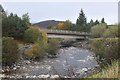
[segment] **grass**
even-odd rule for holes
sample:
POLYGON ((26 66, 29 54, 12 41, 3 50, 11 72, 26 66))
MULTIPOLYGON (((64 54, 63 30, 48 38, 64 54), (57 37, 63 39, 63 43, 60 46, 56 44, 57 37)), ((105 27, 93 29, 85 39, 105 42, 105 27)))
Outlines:
POLYGON ((114 61, 114 62, 111 63, 113 64, 106 66, 108 67, 104 67, 106 68, 104 69, 100 72, 96 74, 94 74, 88 78, 118 78, 119 77, 120 78, 119 74, 118 76, 119 66, 118 68, 119 64, 118 66, 118 61, 114 61))

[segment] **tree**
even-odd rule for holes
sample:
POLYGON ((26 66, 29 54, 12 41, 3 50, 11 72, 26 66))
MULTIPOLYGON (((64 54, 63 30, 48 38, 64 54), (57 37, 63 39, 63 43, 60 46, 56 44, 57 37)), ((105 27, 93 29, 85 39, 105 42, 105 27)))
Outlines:
POLYGON ((65 27, 64 23, 58 23, 57 28, 57 29, 64 30, 65 28, 65 27))
POLYGON ((99 24, 99 21, 97 19, 94 24, 95 25, 99 24))
POLYGON ((104 18, 102 18, 101 23, 105 23, 104 18))
POLYGON ((67 20, 65 22, 59 23, 58 22, 57 29, 64 30, 72 30, 73 25, 71 21, 67 20))
POLYGON ((83 32, 87 32, 87 20, 84 13, 82 9, 81 8, 81 13, 80 11, 79 16, 76 22, 76 30, 83 31, 83 32))
POLYGON ((87 22, 87 32, 90 32, 92 26, 93 28, 94 24, 94 23, 92 19, 91 20, 88 24, 87 22))
POLYGON ((72 22, 68 20, 66 20, 64 24, 65 24, 65 30, 71 30, 73 26, 72 22))
POLYGON ((22 15, 22 19, 24 23, 25 26, 29 26, 30 24, 30 19, 28 13, 26 13, 22 15))
POLYGON ((3 36, 4 36, 8 37, 6 36, 10 37, 19 38, 23 38, 24 33, 27 28, 28 30, 28 23, 30 23, 24 16, 21 20, 21 18, 17 16, 17 14, 10 13, 10 15, 8 15, 2 19, 2 32, 3 36))
POLYGON ((94 24, 94 23, 92 19, 91 18, 90 24, 91 28, 94 24))

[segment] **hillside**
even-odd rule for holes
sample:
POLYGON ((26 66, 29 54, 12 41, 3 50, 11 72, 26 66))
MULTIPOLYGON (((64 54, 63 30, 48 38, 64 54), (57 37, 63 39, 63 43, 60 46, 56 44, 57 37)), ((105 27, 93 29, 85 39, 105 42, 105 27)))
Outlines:
POLYGON ((39 26, 41 28, 48 28, 50 26, 56 26, 58 23, 63 22, 65 21, 59 21, 51 20, 47 20, 45 21, 44 21, 33 24, 35 26, 39 26))

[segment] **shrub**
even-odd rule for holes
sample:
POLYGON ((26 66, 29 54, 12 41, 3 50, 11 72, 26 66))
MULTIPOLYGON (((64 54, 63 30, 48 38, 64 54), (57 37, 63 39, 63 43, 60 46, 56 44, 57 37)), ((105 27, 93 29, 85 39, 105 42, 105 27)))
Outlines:
POLYGON ((33 44, 32 47, 27 50, 25 54, 28 58, 33 59, 39 59, 44 57, 45 56, 45 52, 43 48, 41 46, 40 48, 39 42, 38 44, 37 42, 33 44))
POLYGON ((98 24, 92 27, 91 30, 91 36, 95 38, 99 38, 102 37, 103 31, 104 33, 107 27, 108 26, 104 23, 100 23, 102 24, 98 24))
POLYGON ((39 59, 44 57, 45 56, 45 52, 43 48, 43 47, 40 46, 39 43, 35 43, 33 46, 33 54, 32 58, 35 59, 39 59))
POLYGON ((28 48, 25 52, 26 53, 24 53, 27 58, 32 58, 33 54, 33 48, 32 47, 28 48))
POLYGON ((91 47, 95 54, 95 55, 100 57, 100 60, 102 58, 105 50, 103 49, 105 49, 103 44, 103 40, 98 38, 96 39, 92 39, 91 43, 91 47))
POLYGON ((47 47, 46 52, 52 55, 56 55, 58 48, 58 40, 56 39, 49 39, 47 47))
POLYGON ((119 51, 118 47, 119 49, 118 44, 118 38, 110 38, 102 39, 104 38, 100 38, 98 39, 93 39, 91 42, 91 47, 92 49, 95 53, 95 55, 100 57, 100 61, 103 57, 105 60, 104 61, 108 63, 112 62, 110 61, 112 60, 120 58, 118 56, 118 49, 119 51))
POLYGON ((32 59, 38 59, 43 58, 46 54, 45 55, 46 51, 45 51, 47 47, 47 40, 48 42, 47 34, 43 32, 41 32, 37 29, 39 28, 30 28, 27 32, 26 30, 25 37, 26 41, 28 42, 32 42, 33 43, 32 47, 27 50, 25 54, 28 55, 26 56, 32 59))
POLYGON ((41 38, 41 34, 38 28, 30 28, 26 30, 24 36, 25 41, 29 43, 34 43, 41 38))
POLYGON ((103 37, 106 37, 104 38, 108 37, 113 38, 118 37, 118 26, 116 25, 114 26, 112 26, 107 29, 103 34, 103 37))
POLYGON ((11 64, 17 62, 15 61, 19 60, 20 56, 18 52, 18 43, 12 38, 8 37, 4 37, 2 40, 2 60, 4 65, 5 63, 5 66, 8 65, 10 66, 11 64))
POLYGON ((41 39, 38 41, 41 46, 46 46, 47 44, 48 38, 46 33, 44 32, 42 32, 41 39))

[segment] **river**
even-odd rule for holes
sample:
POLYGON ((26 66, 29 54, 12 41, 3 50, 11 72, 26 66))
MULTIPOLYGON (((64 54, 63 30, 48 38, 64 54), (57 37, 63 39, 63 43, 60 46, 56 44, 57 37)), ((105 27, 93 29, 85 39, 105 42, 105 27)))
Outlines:
POLYGON ((6 77, 17 78, 48 78, 48 77, 50 78, 61 77, 65 78, 74 77, 72 78, 76 77, 78 78, 85 77, 90 73, 93 71, 96 66, 97 65, 98 65, 97 61, 95 60, 92 54, 93 53, 88 50, 84 49, 75 47, 67 47, 65 48, 61 48, 58 52, 57 58, 46 58, 38 62, 33 62, 33 61, 31 62, 27 60, 22 61, 21 65, 22 66, 13 73, 6 76, 6 77))

